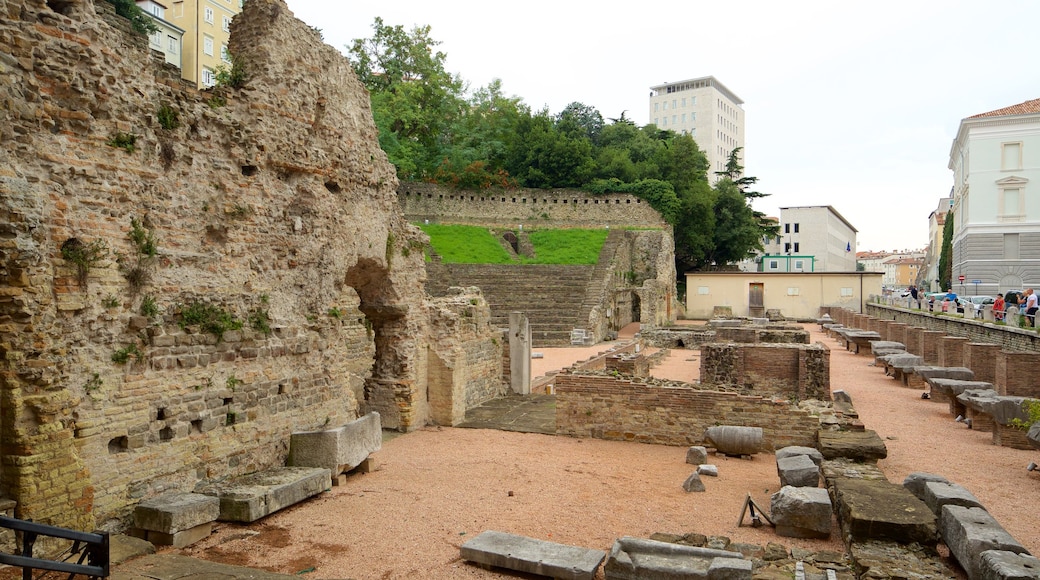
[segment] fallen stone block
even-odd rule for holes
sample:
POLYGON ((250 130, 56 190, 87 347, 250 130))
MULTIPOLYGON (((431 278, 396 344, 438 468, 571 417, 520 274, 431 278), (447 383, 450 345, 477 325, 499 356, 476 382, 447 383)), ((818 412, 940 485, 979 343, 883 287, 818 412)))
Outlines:
POLYGON ((733 426, 713 426, 706 429, 704 439, 720 453, 727 455, 751 455, 757 453, 761 450, 763 439, 763 430, 759 427, 733 426))
POLYGON ((697 469, 697 474, 706 476, 717 477, 718 475, 718 467, 713 464, 700 464, 697 469))
POLYGON ((948 479, 940 475, 932 474, 924 472, 912 472, 904 479, 903 486, 911 492, 916 498, 924 500, 925 491, 924 487, 926 483, 931 482, 950 483, 948 479))
POLYGON ((196 489, 196 493, 217 497, 220 502, 220 515, 218 519, 222 521, 251 522, 327 490, 331 488, 331 472, 326 468, 284 467, 251 474, 219 482, 203 483, 196 489))
POLYGON ((778 535, 786 537, 805 538, 826 538, 830 535, 832 516, 832 506, 828 492, 825 488, 785 486, 771 496, 770 517, 778 535))
POLYGON ((846 391, 842 390, 836 390, 832 392, 832 401, 845 403, 852 404, 852 400, 850 395, 846 391))
POLYGON ((968 490, 962 486, 952 483, 930 481, 923 484, 924 496, 920 498, 936 516, 939 516, 943 505, 956 505, 966 507, 983 507, 980 501, 968 490))
POLYGON ((753 563, 737 552, 682 545, 630 537, 624 537, 615 541, 604 567, 606 580, 637 580, 652 579, 685 580, 751 580, 753 563))
POLYGON ((833 489, 838 517, 846 543, 865 540, 893 541, 903 543, 918 543, 924 546, 934 547, 938 540, 936 518, 923 502, 904 487, 884 480, 863 480, 847 478, 839 478, 829 483, 833 489))
POLYGON ((819 486, 820 471, 819 467, 808 455, 795 455, 777 459, 777 469, 781 486, 806 487, 815 487, 819 486))
POLYGON ((167 493, 141 502, 135 509, 133 514, 134 530, 131 530, 131 535, 147 540, 156 545, 169 545, 179 548, 188 546, 208 536, 212 531, 213 527, 212 523, 219 517, 219 499, 205 495, 190 493, 167 493))
POLYGON ((461 555, 463 559, 485 566, 491 566, 561 579, 580 580, 593 580, 596 571, 606 556, 604 551, 571 546, 497 531, 485 531, 461 545, 461 555))
POLYGON ((692 446, 687 450, 686 463, 694 465, 700 465, 706 463, 707 459, 707 451, 705 447, 701 446, 692 446))
POLYGON ((865 462, 872 462, 887 457, 887 448, 874 430, 854 431, 822 431, 818 432, 819 449, 824 459, 833 459, 842 457, 865 462))
POLYGON ((1028 554, 1028 550, 1010 535, 986 510, 976 507, 966 507, 955 505, 944 505, 940 517, 940 527, 944 542, 949 548, 951 554, 966 571, 970 579, 982 578, 982 554, 987 551, 996 550, 1011 552, 1018 554, 1028 554))
POLYGON ((317 467, 329 469, 331 473, 337 474, 349 471, 362 463, 371 454, 381 449, 382 435, 380 417, 377 412, 371 412, 366 415, 341 427, 321 431, 299 432, 291 434, 289 455, 287 465, 295 467, 317 467))
POLYGON ((694 472, 683 482, 683 489, 687 492, 704 492, 706 489, 702 481, 698 472, 694 472))
POLYGON ((902 352, 906 352, 906 348, 905 344, 895 341, 875 340, 869 342, 869 344, 871 351, 875 356, 885 354, 896 354, 902 352), (878 351, 888 351, 883 353, 878 351))
POLYGON ((1025 553, 1018 553, 1002 550, 987 550, 980 555, 980 580, 1030 580, 1040 578, 1040 559, 1025 553))
POLYGON ((789 446, 780 449, 775 452, 775 455, 778 460, 788 457, 803 455, 807 456, 818 466, 822 464, 823 458, 822 454, 816 448, 801 446, 789 446))

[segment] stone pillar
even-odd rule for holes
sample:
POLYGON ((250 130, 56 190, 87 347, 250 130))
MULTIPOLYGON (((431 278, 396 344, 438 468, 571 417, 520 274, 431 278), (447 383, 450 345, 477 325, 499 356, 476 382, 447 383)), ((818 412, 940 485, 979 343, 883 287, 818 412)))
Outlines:
POLYGON ((919 356, 923 356, 923 333, 927 330, 922 327, 908 327, 906 330, 906 337, 905 344, 907 352, 919 356))
POLYGON ((524 395, 531 393, 531 348, 532 342, 530 324, 525 314, 521 312, 510 312, 509 317, 509 350, 510 372, 510 386, 513 392, 524 395))
POLYGON ((939 362, 939 346, 942 339, 946 334, 942 331, 924 330, 923 333, 921 348, 922 352, 918 354, 923 358, 926 365, 938 366, 939 362))
POLYGON ((878 333, 883 341, 890 341, 889 334, 889 327, 893 321, 886 319, 878 319, 877 322, 878 333))
POLYGON ((938 366, 947 367, 959 367, 963 366, 963 356, 964 346, 968 341, 966 337, 952 336, 943 336, 939 345, 938 361, 939 360, 938 366))
POLYGON ((892 321, 888 327, 889 336, 888 340, 901 343, 906 344, 908 324, 892 321))
POLYGON ((969 368, 974 372, 974 380, 996 384, 996 371, 1001 345, 992 343, 975 343, 969 342, 964 344, 964 349, 962 361, 962 366, 969 368))
POLYGON ((1040 384, 1033 380, 1032 374, 1036 371, 1038 353, 1001 351, 997 359, 995 389, 999 395, 1040 398, 1040 384))

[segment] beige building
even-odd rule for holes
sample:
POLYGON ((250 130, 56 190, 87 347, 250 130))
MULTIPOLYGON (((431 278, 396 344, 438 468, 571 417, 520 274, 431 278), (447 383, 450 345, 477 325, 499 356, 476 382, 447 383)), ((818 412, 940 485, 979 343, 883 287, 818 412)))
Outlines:
POLYGON ((166 20, 167 1, 161 2, 154 0, 138 0, 135 4, 151 17, 159 30, 149 34, 149 47, 164 54, 166 62, 180 68, 182 67, 182 39, 185 31, 166 20))
POLYGON ((230 68, 231 60, 227 49, 230 36, 230 25, 233 17, 241 11, 242 0, 170 0, 171 7, 166 11, 166 20, 184 30, 182 46, 182 78, 196 83, 199 88, 214 86, 216 72, 221 66, 230 68))
POLYGON ((861 312, 869 296, 882 294, 882 272, 751 273, 747 272, 687 272, 686 277, 686 316, 692 319, 710 319, 716 306, 730 307, 736 317, 762 317, 767 310, 779 310, 783 317, 797 319, 816 319, 822 306, 836 306, 861 312))
MULTIPOLYGON (((714 77, 708 76, 651 87, 651 94, 649 102, 649 122, 661 129, 671 130, 681 134, 690 134, 707 156, 709 163, 709 176, 714 182, 715 172, 724 170, 731 152, 738 147, 744 147, 744 112, 741 106, 743 101, 714 77)), ((745 164, 741 155, 741 165, 745 164)))

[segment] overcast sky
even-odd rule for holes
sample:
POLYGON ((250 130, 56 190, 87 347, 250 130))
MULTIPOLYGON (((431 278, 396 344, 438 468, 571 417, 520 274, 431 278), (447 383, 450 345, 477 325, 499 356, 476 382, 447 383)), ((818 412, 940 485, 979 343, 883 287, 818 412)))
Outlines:
POLYGON ((516 4, 478 1, 349 0, 343 1, 287 0, 290 9, 303 21, 322 30, 326 42, 344 52, 352 39, 370 37, 375 16, 388 25, 432 26, 431 35, 447 55, 447 71, 459 74, 474 90, 499 77, 506 94, 520 97, 535 110, 545 107, 555 114, 574 100, 597 108, 605 118, 616 118, 623 112, 640 126, 649 122, 648 99, 651 85, 713 75, 745 102, 745 174, 759 178, 758 190, 772 195, 756 203, 756 209, 777 217, 781 206, 832 205, 858 229, 859 250, 899 250, 926 246, 928 215, 953 186, 948 154, 962 118, 1040 97, 1040 44, 1037 40, 1040 3, 1034 0, 870 1, 663 1, 614 4, 571 0, 530 0, 516 4))

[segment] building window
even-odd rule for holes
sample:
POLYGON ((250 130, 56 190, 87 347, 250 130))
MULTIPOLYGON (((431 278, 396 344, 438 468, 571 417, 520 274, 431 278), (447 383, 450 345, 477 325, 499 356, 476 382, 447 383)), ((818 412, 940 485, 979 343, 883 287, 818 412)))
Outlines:
POLYGON ((684 112, 681 117, 682 117, 682 121, 684 124, 687 120, 687 116, 684 112))
POLYGON ((691 97, 691 105, 694 106, 696 105, 696 96, 692 96, 694 97, 691 97))
POLYGON ((659 111, 659 107, 660 103, 656 103, 655 101, 654 106, 654 111, 655 113, 659 111))
POLYGON ((703 286, 699 286, 698 289, 698 294, 701 295, 709 295, 710 293, 709 287, 703 286))
POLYGON ((229 63, 231 62, 231 57, 228 51, 228 47, 226 44, 222 44, 221 49, 221 58, 224 62, 229 63))
POLYGON ((696 112, 693 112, 689 115, 691 115, 691 121, 694 122, 696 121, 696 112))
POLYGON ((672 107, 673 109, 676 108, 677 99, 673 99, 672 102, 672 107))
POLYGON ((162 40, 162 31, 156 31, 150 35, 150 45, 157 48, 162 46, 161 42, 162 40))
POLYGON ((222 27, 223 31, 228 32, 230 31, 231 19, 231 18, 227 16, 223 16, 222 19, 222 27))
POLYGON ((791 243, 785 243, 784 246, 784 252, 789 254, 791 251, 791 243))
POLYGON ((696 135, 696 129, 695 127, 690 130, 690 135, 695 137, 696 135))
POLYGON ((796 296, 800 294, 799 289, 800 288, 794 287, 788 287, 787 291, 787 295, 792 296, 796 296))
POLYGON ((213 70, 204 67, 202 71, 202 84, 207 87, 215 86, 216 82, 215 76, 213 70))
POLYGON ((167 51, 171 54, 177 54, 179 51, 179 42, 177 38, 173 36, 167 36, 167 51))
POLYGON ((854 296, 853 289, 854 288, 848 287, 842 287, 840 291, 840 295, 843 297, 849 297, 854 296))
POLYGON ((158 18, 163 19, 164 15, 165 8, 159 5, 153 3, 151 6, 151 13, 158 18))
POLYGON ((1020 252, 1019 233, 1005 233, 1003 236, 1003 241, 1004 249, 1003 258, 1009 260, 1016 260, 1020 259, 1020 252))
POLYGON ((799 233, 799 225, 798 223, 794 223, 794 233, 799 233))
POLYGON ((1002 160, 1001 169, 1007 171, 1022 170, 1022 142, 1014 142, 1012 143, 1002 143, 1002 160))
POLYGON ((768 266, 769 270, 777 270, 779 267, 778 261, 776 260, 770 260, 768 266))
POLYGON ((784 233, 790 233, 790 225, 789 223, 785 223, 784 226, 784 233))
POLYGON ((795 260, 795 269, 800 271, 804 269, 804 261, 802 260, 795 260))
POLYGON ((677 120, 677 115, 673 115, 672 118, 672 123, 673 125, 676 124, 677 120))
POLYGON ((204 36, 204 53, 209 56, 214 56, 214 39, 209 36, 204 36))
POLYGON ((682 100, 682 107, 686 107, 687 105, 687 99, 684 97, 682 100))
POLYGON ((206 7, 204 11, 204 19, 206 23, 210 24, 214 24, 214 12, 212 8, 206 7))
POLYGON ((668 105, 667 101, 663 101, 662 104, 662 108, 667 111, 668 105))
POLYGON ((1019 188, 1001 188, 998 192, 998 206, 1000 210, 998 217, 998 221, 1010 222, 1023 220, 1025 216, 1024 198, 1019 188))
POLYGON ((793 250, 796 254, 797 253, 800 251, 798 242, 794 242, 793 246, 793 250))

